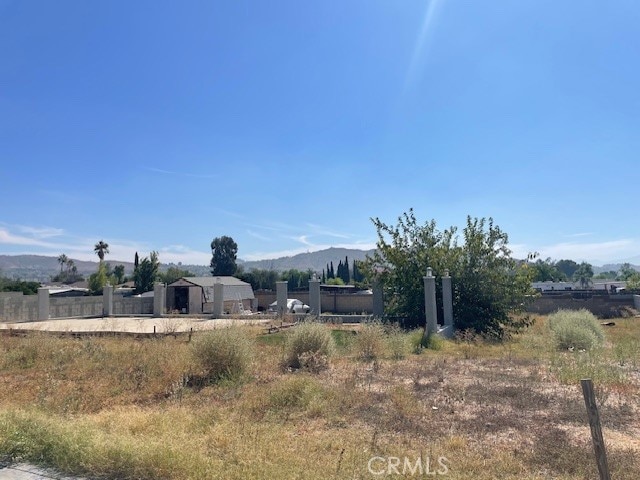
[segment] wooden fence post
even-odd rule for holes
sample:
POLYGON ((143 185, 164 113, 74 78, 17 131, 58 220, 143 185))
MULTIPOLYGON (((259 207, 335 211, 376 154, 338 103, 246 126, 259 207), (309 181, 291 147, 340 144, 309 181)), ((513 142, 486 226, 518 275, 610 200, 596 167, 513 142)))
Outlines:
POLYGON ((607 460, 605 447, 593 386, 592 379, 582 379, 581 383, 585 404, 587 410, 596 459, 600 480, 611 480, 607 460))

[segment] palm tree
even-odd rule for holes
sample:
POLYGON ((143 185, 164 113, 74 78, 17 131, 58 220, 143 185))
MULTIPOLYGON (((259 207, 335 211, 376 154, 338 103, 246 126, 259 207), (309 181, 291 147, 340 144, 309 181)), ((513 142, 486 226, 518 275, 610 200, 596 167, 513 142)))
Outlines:
POLYGON ((66 254, 61 254, 57 259, 58 263, 60 263, 61 267, 61 274, 63 270, 63 266, 69 262, 69 260, 66 254))
POLYGON ((67 264, 67 271, 73 271, 73 268, 75 268, 75 262, 71 259, 70 259, 66 262, 67 264))
POLYGON ((95 244, 94 248, 94 252, 98 255, 101 263, 104 259, 104 255, 109 253, 109 245, 102 240, 99 241, 99 242, 95 244))

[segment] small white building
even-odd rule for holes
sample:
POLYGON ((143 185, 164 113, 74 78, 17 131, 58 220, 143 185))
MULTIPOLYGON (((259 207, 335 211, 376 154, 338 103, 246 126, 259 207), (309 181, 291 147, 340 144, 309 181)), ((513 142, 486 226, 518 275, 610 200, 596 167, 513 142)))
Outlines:
POLYGON ((213 313, 214 285, 220 282, 223 286, 223 311, 229 313, 239 313, 243 311, 254 310, 255 298, 251 285, 233 276, 221 276, 217 277, 184 277, 168 285, 166 299, 168 312, 175 312, 191 314, 213 313))

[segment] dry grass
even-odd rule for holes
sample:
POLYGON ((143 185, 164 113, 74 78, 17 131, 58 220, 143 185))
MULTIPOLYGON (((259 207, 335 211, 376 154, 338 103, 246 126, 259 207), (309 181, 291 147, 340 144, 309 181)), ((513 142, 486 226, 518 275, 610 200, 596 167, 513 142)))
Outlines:
MULTIPOLYGON (((286 346, 282 333, 259 337, 249 380, 224 382, 194 389, 185 380, 195 370, 185 338, 152 340, 104 338, 62 339, 37 332, 27 337, 0 337, 0 459, 24 460, 95 478, 137 478, 304 479, 381 478, 367 471, 368 460, 375 456, 433 460, 446 456, 447 479, 538 479, 549 478, 580 479, 597 477, 583 402, 578 382, 581 375, 592 375, 596 386, 613 479, 640 479, 640 428, 636 420, 640 411, 640 351, 635 347, 640 341, 640 324, 632 319, 616 320, 616 326, 606 330, 607 342, 603 348, 591 353, 557 352, 542 317, 528 333, 501 345, 474 338, 440 342, 439 350, 427 349, 418 354, 395 355, 393 351, 364 363, 357 337, 345 331, 336 336, 337 350, 329 368, 316 374, 306 372, 286 373, 279 366, 286 346)), ((252 337, 261 334, 259 327, 245 328, 252 337)))

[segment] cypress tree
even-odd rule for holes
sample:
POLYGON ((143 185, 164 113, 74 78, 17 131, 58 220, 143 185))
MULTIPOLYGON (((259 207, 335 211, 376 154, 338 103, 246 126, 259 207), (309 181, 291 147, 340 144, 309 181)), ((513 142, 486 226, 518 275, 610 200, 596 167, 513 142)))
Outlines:
POLYGON ((343 279, 346 285, 350 283, 350 276, 349 267, 348 256, 345 256, 345 261, 343 269, 344 270, 344 274, 343 279))

